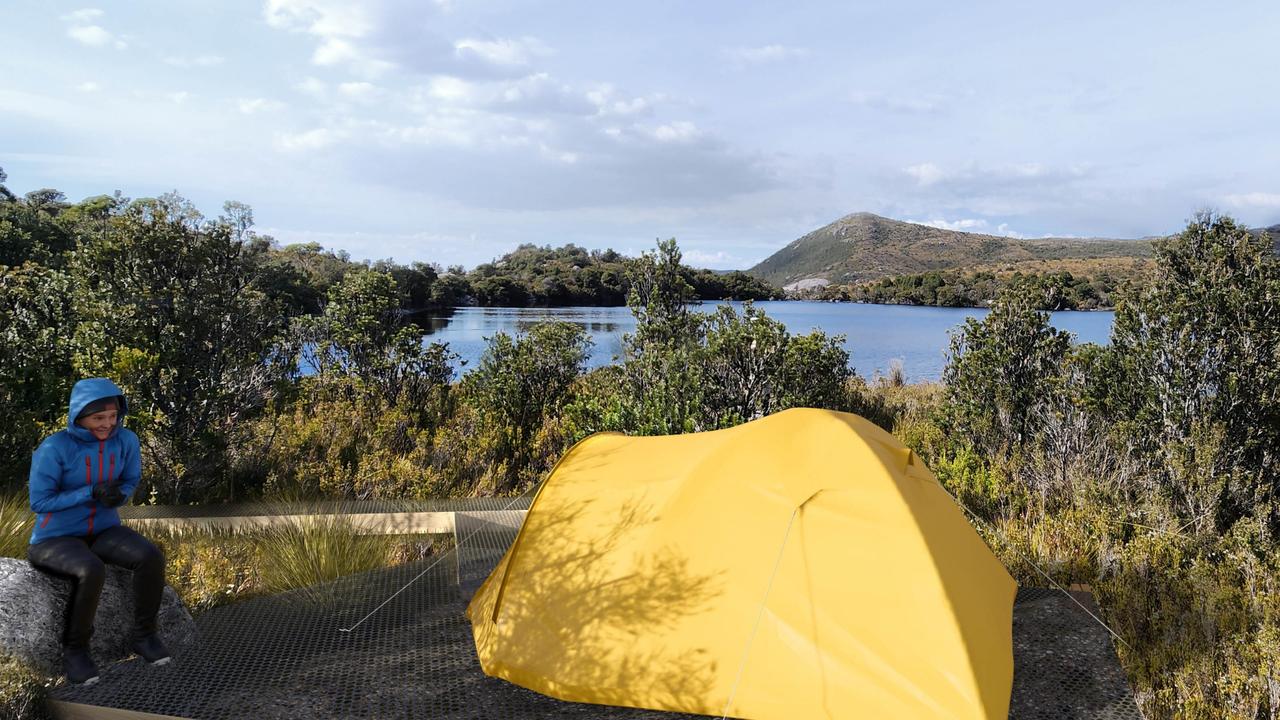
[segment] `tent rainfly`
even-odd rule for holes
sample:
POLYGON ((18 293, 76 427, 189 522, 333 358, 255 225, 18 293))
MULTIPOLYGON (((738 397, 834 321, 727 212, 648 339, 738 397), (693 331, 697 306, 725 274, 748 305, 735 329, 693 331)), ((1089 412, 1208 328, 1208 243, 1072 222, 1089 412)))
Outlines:
POLYGON ((1011 624, 1016 584, 923 463, 895 437, 855 414, 797 407, 728 429, 671 436, 633 437, 618 433, 597 433, 569 448, 541 487, 512 546, 467 607, 477 652, 485 673, 563 700, 761 720, 805 718, 1007 718, 1013 675, 1011 624))

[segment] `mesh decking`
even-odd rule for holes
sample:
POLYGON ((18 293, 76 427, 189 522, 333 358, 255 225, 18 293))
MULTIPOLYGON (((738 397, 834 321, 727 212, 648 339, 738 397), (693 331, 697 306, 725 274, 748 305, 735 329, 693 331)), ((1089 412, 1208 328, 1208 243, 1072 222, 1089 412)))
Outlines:
MULTIPOLYGON (((625 718, 676 719, 696 716, 561 702, 484 675, 478 666, 468 622, 463 615, 467 598, 490 571, 514 537, 525 498, 504 515, 493 514, 511 501, 464 502, 449 509, 487 511, 483 516, 458 512, 456 523, 457 548, 435 558, 342 579, 325 586, 242 602, 207 612, 196 618, 202 641, 167 666, 152 668, 135 659, 102 668, 102 681, 87 688, 61 686, 52 693, 56 700, 188 718, 423 718, 458 719, 625 718), (419 575, 418 579, 350 633, 339 630, 351 626, 419 575)), ((1015 607, 1014 634, 1016 668, 1011 718, 1140 718, 1106 632, 1059 592, 1022 590, 1015 607)))

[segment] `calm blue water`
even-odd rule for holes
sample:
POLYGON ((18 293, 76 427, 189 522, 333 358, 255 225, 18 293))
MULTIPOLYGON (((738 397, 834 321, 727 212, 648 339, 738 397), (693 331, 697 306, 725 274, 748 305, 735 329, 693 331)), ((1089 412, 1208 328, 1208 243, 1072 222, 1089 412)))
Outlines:
MULTIPOLYGON (((754 303, 771 317, 783 322, 792 334, 804 334, 817 327, 832 335, 844 333, 853 368, 866 379, 887 369, 892 359, 901 359, 908 381, 937 380, 941 375, 949 342, 948 333, 967 317, 984 317, 986 309, 947 308, 789 301, 764 301, 754 303)), ((477 364, 485 348, 485 339, 500 330, 513 334, 526 331, 532 323, 549 319, 576 322, 587 331, 594 343, 589 363, 593 367, 610 363, 621 354, 621 334, 634 331, 635 321, 627 307, 504 308, 460 307, 450 316, 420 316, 414 320, 430 331, 427 342, 445 342, 467 362, 464 372, 477 364)), ((1077 342, 1108 343, 1113 312, 1059 312, 1050 314, 1054 327, 1074 333, 1077 342)), ((713 313, 717 303, 701 303, 699 310, 713 313)))

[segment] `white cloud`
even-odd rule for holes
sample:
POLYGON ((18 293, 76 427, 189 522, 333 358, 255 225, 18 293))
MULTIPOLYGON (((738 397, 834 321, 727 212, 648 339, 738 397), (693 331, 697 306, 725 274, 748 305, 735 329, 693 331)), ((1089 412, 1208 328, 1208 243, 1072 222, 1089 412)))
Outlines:
POLYGON ((428 94, 435 99, 452 103, 465 103, 470 101, 476 94, 472 83, 452 76, 439 76, 431 79, 427 87, 428 94))
POLYGON ((206 54, 193 57, 175 56, 168 56, 163 59, 165 63, 179 68, 202 67, 212 67, 220 65, 225 62, 225 58, 218 55, 206 54))
POLYGON ((915 179, 918 184, 922 187, 932 185, 942 180, 945 176, 944 172, 936 165, 930 162, 904 167, 903 172, 915 179))
POLYGON ((284 104, 278 101, 265 98, 244 98, 237 100, 238 111, 243 114, 249 115, 261 112, 275 111, 283 108, 284 104))
POLYGON ((70 38, 90 47, 104 47, 111 46, 123 51, 128 44, 122 39, 115 36, 100 25, 94 22, 104 16, 104 11, 94 8, 84 8, 62 15, 61 19, 69 24, 66 32, 70 38))
POLYGON ((549 117, 562 115, 591 116, 598 114, 598 108, 586 95, 544 73, 537 73, 519 79, 476 82, 449 75, 433 76, 427 84, 410 92, 410 105, 414 112, 425 113, 437 111, 444 107, 479 109, 516 115, 549 117))
POLYGON ((87 81, 81 83, 76 86, 76 90, 83 92, 96 92, 101 89, 98 83, 91 81, 87 81))
POLYGON ((337 0, 267 0, 264 10, 266 22, 273 27, 294 31, 303 31, 322 37, 340 36, 361 37, 370 33, 374 26, 374 22, 365 5, 348 3, 337 0))
POLYGON ((318 128, 297 133, 282 133, 277 135, 275 142, 277 148, 287 152, 317 150, 329 147, 343 138, 344 133, 327 128, 318 128))
POLYGON ((104 13, 101 9, 91 8, 83 8, 60 16, 61 19, 67 22, 79 24, 87 24, 104 15, 104 13))
POLYGON ((324 99, 327 95, 327 87, 324 82, 314 77, 309 77, 294 85, 295 89, 304 94, 319 99, 324 99))
POLYGON ((947 97, 935 94, 888 94, 877 92, 859 92, 851 95, 850 99, 854 104, 874 109, 906 114, 932 114, 943 110, 951 99, 947 97))
POLYGON ((166 95, 167 98, 173 102, 179 104, 183 103, 191 97, 192 97, 191 93, 184 91, 178 91, 166 95))
POLYGON ((730 48, 723 51, 724 55, 733 62, 740 65, 758 65, 777 62, 807 56, 809 51, 805 48, 793 47, 777 44, 755 47, 744 47, 730 48))
POLYGON ((102 47, 108 45, 112 40, 112 35, 100 26, 92 25, 73 25, 67 29, 68 36, 77 41, 83 44, 95 47, 102 47))
POLYGON ((441 3, 425 3, 418 0, 366 0, 357 4, 335 0, 267 0, 263 12, 267 25, 281 30, 311 36, 316 42, 311 59, 315 65, 345 69, 367 79, 381 78, 394 70, 427 75, 442 74, 471 78, 511 77, 527 74, 536 59, 551 54, 552 50, 535 37, 481 39, 473 36, 447 37, 440 34, 440 19, 447 6, 441 3))
POLYGON ((1011 229, 1007 223, 1001 223, 993 229, 987 220, 979 218, 962 218, 954 221, 950 221, 943 219, 931 219, 927 220, 909 219, 904 221, 907 222, 946 230, 996 235, 1018 239, 1022 239, 1026 236, 1011 229))
POLYGON ((1048 187, 1059 187, 1085 177, 1090 173, 1090 166, 1083 164, 1075 164, 1064 167, 1052 168, 1037 162, 1017 163, 989 166, 973 163, 953 169, 946 169, 932 162, 925 162, 903 168, 901 172, 913 180, 918 187, 945 186, 952 190, 971 194, 996 189, 1048 187))
POLYGON ((584 94, 586 100, 596 106, 596 114, 600 116, 628 116, 645 114, 650 112, 666 98, 660 94, 638 97, 629 97, 621 96, 617 89, 609 84, 601 84, 593 87, 584 94))
POLYGON ((745 260, 741 257, 722 250, 713 252, 709 252, 693 248, 682 251, 683 261, 690 266, 717 269, 739 269, 752 266, 756 262, 745 260))
MULTIPOLYGON (((428 232, 394 233, 362 232, 339 232, 273 227, 262 227, 259 232, 272 237, 282 245, 315 242, 328 249, 345 250, 356 260, 374 260, 389 257, 400 259, 421 258, 444 265, 475 261, 469 251, 481 246, 480 238, 475 235, 456 235, 428 232)), ((489 252, 495 257, 508 252, 511 246, 494 244, 489 252)))
MULTIPOLYGON (((1017 239, 1023 239, 1027 236, 1023 234, 1012 230, 1007 223, 1002 223, 998 225, 994 234, 1001 235, 1017 239)), ((1045 235, 1044 237, 1049 237, 1049 235, 1045 235)), ((1059 235, 1058 237, 1063 237, 1065 236, 1059 235)))
POLYGON ((1239 208, 1248 208, 1271 209, 1280 208, 1280 193, 1251 192, 1240 194, 1230 194, 1223 197, 1223 201, 1228 205, 1239 208))
POLYGON ((469 38, 460 39, 454 43, 455 53, 461 59, 477 59, 483 62, 499 66, 518 67, 528 66, 534 57, 549 55, 551 50, 536 38, 525 37, 517 40, 506 39, 484 40, 469 38))
POLYGON ((692 122, 684 121, 678 121, 658 126, 652 130, 652 136, 660 142, 673 143, 687 143, 698 139, 702 133, 692 122))
POLYGON ((942 219, 922 220, 908 219, 906 222, 947 230, 976 232, 985 229, 988 224, 986 220, 980 219, 967 218, 954 221, 949 221, 942 219))
POLYGON ((383 94, 382 89, 377 86, 367 82, 347 82, 338 85, 337 89, 342 96, 354 101, 364 103, 368 103, 375 100, 383 94))
POLYGON ((394 64, 378 56, 376 49, 361 41, 372 35, 379 28, 378 7, 373 3, 352 4, 335 0, 267 0, 263 11, 266 22, 272 27, 292 32, 308 34, 317 38, 319 42, 312 55, 312 63, 322 66, 345 65, 355 72, 368 77, 378 76, 393 68, 394 64))
MULTIPOLYGON (((710 198, 720 200, 776 186, 778 180, 759 156, 742 152, 687 119, 661 116, 666 97, 660 93, 630 94, 607 83, 571 85, 536 67, 552 50, 530 36, 463 33, 440 36, 456 23, 441 21, 440 8, 417 0, 370 0, 353 7, 330 0, 266 0, 263 13, 269 26, 310 39, 311 62, 340 72, 300 78, 293 88, 322 102, 310 123, 275 135, 274 148, 283 153, 316 154, 361 181, 433 196, 442 201, 475 207, 544 212, 570 208, 638 207, 654 199, 669 207, 689 207, 710 198)), ((759 58, 768 61, 777 50, 768 50, 759 58)))
POLYGON ((514 113, 504 104, 461 106, 438 102, 424 90, 412 122, 393 122, 347 117, 318 129, 277 135, 275 145, 282 152, 324 152, 327 161, 339 163, 362 182, 411 189, 446 201, 476 207, 545 212, 573 208, 637 207, 656 201, 664 207, 688 207, 712 198, 719 200, 776 186, 772 171, 757 157, 737 151, 689 122, 619 127, 613 136, 600 127, 588 104, 582 114, 514 113))

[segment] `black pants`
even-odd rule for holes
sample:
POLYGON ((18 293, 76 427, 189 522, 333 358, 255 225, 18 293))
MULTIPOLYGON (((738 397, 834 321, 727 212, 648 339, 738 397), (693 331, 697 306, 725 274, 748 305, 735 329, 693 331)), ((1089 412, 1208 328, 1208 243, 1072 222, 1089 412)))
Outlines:
POLYGON ((165 559, 161 551, 147 539, 128 527, 117 525, 90 536, 63 536, 48 539, 28 547, 28 559, 33 567, 73 580, 73 591, 68 605, 62 642, 68 647, 87 648, 93 631, 93 622, 105 578, 105 562, 132 570, 135 598, 134 639, 154 633, 165 581, 164 571, 165 559))

